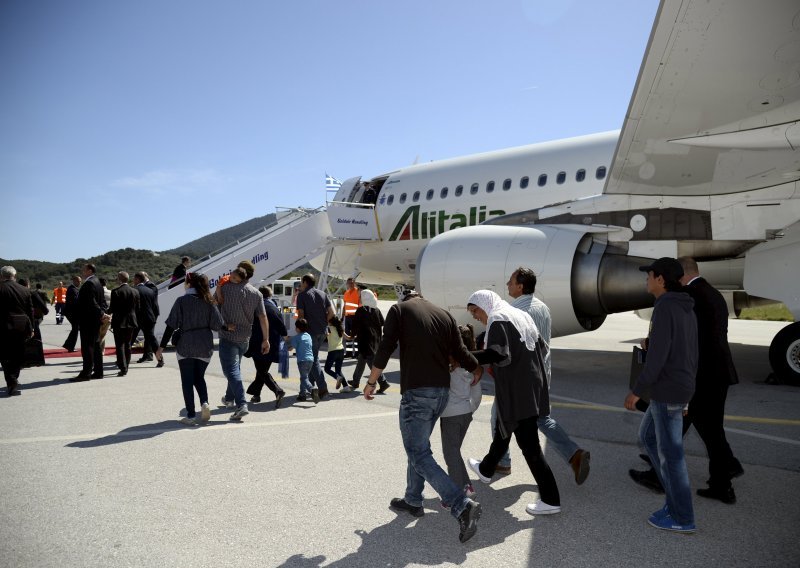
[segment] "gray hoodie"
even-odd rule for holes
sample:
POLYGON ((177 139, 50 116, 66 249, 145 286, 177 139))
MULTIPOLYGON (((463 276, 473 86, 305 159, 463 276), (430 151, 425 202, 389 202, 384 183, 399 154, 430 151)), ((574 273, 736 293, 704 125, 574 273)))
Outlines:
POLYGON ((651 322, 646 363, 633 389, 634 395, 643 396, 649 387, 651 399, 662 403, 677 404, 687 404, 694 394, 698 359, 698 341, 696 317, 693 311, 694 301, 688 294, 681 292, 666 292, 655 301, 651 322))

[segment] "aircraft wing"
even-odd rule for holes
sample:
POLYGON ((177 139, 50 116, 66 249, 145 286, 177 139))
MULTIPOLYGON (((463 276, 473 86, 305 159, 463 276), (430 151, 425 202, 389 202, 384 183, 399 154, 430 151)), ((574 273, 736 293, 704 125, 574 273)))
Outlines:
POLYGON ((800 2, 793 0, 662 0, 618 144, 604 193, 677 196, 720 195, 764 188, 800 180, 800 19, 800 2))

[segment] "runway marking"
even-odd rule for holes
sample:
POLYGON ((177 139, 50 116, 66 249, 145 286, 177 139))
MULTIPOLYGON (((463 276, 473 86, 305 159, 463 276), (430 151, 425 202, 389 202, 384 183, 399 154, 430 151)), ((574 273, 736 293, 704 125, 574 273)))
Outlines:
MULTIPOLYGON (((217 421, 212 421, 208 426, 190 427, 180 424, 176 418, 175 427, 136 430, 117 432, 96 433, 80 435, 48 436, 22 438, 0 439, 0 445, 9 445, 42 442, 71 442, 85 440, 94 440, 109 437, 117 437, 122 438, 143 436, 152 436, 170 432, 190 431, 195 432, 205 432, 220 431, 217 427, 223 424, 217 421)), ((396 411, 344 416, 334 416, 276 421, 272 422, 244 422, 240 423, 225 421, 224 424, 228 424, 238 429, 245 428, 280 426, 288 425, 353 420, 394 416, 398 414, 397 409, 396 411)))

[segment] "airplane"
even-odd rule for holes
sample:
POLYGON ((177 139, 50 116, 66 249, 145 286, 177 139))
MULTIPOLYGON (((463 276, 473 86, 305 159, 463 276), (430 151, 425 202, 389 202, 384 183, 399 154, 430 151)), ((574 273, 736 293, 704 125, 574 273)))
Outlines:
POLYGON ((621 130, 409 166, 362 181, 359 176, 344 181, 327 208, 335 241, 339 223, 351 230, 372 229, 371 237, 339 239, 332 254, 320 255, 311 264, 330 273, 355 274, 365 283, 414 286, 429 300, 448 309, 459 321, 467 321, 466 300, 475 289, 490 288, 504 295, 506 279, 518 265, 532 267, 539 277, 536 294, 551 308, 554 336, 597 329, 608 314, 652 306, 639 267, 660 256, 692 256, 699 261, 702 275, 718 288, 730 291, 731 311, 766 301, 784 302, 796 320, 773 337, 769 359, 776 374, 800 383, 800 93, 800 5, 794 0, 768 0, 758 3, 741 0, 662 0, 621 130))

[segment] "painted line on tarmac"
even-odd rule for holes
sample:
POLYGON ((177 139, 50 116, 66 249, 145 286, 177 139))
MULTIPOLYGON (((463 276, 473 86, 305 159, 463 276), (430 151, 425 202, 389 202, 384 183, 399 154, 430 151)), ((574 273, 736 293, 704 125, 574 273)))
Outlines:
POLYGON ((216 427, 227 423, 238 429, 245 428, 266 427, 354 420, 397 416, 398 411, 345 416, 335 416, 286 420, 270 422, 251 422, 213 421, 205 426, 191 427, 180 424, 176 419, 176 427, 152 429, 145 429, 117 432, 98 433, 79 435, 48 436, 21 438, 0 439, 0 446, 5 445, 45 442, 68 442, 115 437, 123 438, 158 435, 163 433, 188 431, 199 432, 217 432, 222 431, 216 427))

